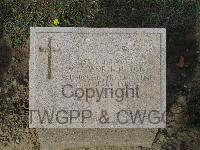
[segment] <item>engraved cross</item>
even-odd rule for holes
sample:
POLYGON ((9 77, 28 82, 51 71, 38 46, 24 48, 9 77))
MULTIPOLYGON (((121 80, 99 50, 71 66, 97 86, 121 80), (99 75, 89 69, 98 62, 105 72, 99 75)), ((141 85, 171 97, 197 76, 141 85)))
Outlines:
POLYGON ((52 46, 52 38, 48 38, 48 47, 46 49, 39 47, 39 51, 42 52, 47 52, 48 54, 48 72, 47 77, 48 79, 52 79, 52 52, 58 52, 59 50, 52 49, 51 44, 52 46))

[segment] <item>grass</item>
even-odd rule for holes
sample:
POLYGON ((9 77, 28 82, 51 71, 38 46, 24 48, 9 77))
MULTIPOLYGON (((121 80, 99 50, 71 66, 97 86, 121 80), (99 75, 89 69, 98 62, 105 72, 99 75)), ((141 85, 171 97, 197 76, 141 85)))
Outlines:
POLYGON ((25 0, 27 1, 19 0, 3 0, 1 3, 1 19, 3 22, 3 26, 0 27, 0 31, 4 30, 4 31, 10 38, 12 42, 12 46, 15 48, 21 45, 25 40, 29 38, 29 26, 53 26, 53 19, 58 18, 60 22, 60 26, 64 27, 73 26, 104 27, 130 27, 134 28, 139 27, 162 27, 167 28, 169 34, 169 38, 173 40, 192 29, 195 25, 199 9, 199 5, 197 1, 179 0, 146 0, 142 1, 138 0, 99 0, 95 1, 77 0, 59 0, 61 1, 49 0, 51 1, 43 0, 38 2, 31 0, 25 0))

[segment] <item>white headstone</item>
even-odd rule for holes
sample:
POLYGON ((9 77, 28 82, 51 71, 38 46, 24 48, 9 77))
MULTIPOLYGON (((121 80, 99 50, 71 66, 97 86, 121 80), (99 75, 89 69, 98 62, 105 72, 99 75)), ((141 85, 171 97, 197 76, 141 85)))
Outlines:
MULTIPOLYGON (((136 28, 49 28, 37 28, 31 28, 31 39, 29 73, 29 116, 30 120, 29 125, 30 128, 160 128, 165 127, 166 93, 166 33, 165 29, 155 28, 144 29, 136 28)), ((123 136, 127 137, 126 142, 132 136, 134 137, 141 130, 132 130, 112 129, 114 132, 107 137, 111 139, 115 137, 119 138, 118 134, 122 134, 123 136), (131 130, 136 134, 129 135, 131 130), (121 133, 121 130, 127 132, 127 134, 121 133)), ((99 138, 103 137, 103 134, 109 133, 111 129, 99 135, 103 129, 92 130, 86 129, 87 136, 93 134, 99 138)), ((80 132, 82 129, 71 129, 80 132)), ((88 137, 86 140, 79 143, 87 143, 88 137)), ((78 133, 73 135, 81 138, 78 133)), ((101 139, 104 144, 107 139, 101 139)), ((117 139, 123 143, 123 139, 117 139)), ((141 131, 150 132, 146 129, 141 131)), ((66 135, 64 131, 60 133, 66 135)))

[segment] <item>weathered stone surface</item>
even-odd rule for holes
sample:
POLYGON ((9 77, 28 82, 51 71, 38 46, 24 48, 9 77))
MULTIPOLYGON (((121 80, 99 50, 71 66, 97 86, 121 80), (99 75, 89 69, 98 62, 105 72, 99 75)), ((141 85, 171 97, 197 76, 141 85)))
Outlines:
POLYGON ((60 150, 68 148, 81 147, 105 146, 138 146, 149 147, 151 146, 156 134, 157 130, 158 129, 37 129, 38 135, 39 135, 40 147, 41 150, 53 150, 58 149, 60 150))
POLYGON ((37 129, 41 144, 41 149, 56 149, 56 145, 60 148, 82 146, 94 146, 103 145, 128 146, 137 145, 150 146, 156 133, 156 129, 107 129, 110 128, 156 128, 165 127, 163 120, 158 122, 158 118, 163 119, 162 115, 165 111, 166 81, 166 44, 165 46, 166 36, 165 29, 105 29, 83 28, 31 28, 31 46, 29 68, 29 91, 30 89, 29 98, 30 120, 29 127, 34 128, 88 128, 86 129, 37 129), (46 115, 43 119, 44 110, 48 111, 50 120, 48 122, 46 115), (108 128, 106 129, 87 129, 89 128, 108 128), (72 91, 74 97, 69 97, 72 91), (145 121, 140 121, 139 116, 145 121), (75 117, 78 115, 77 119, 71 117, 75 117), (138 110, 141 115, 137 114, 138 110), (44 119, 44 122, 40 122, 44 119))
POLYGON ((164 127, 164 122, 155 123, 165 110, 165 71, 166 67, 165 62, 165 29, 100 29, 78 28, 31 28, 30 77, 30 110, 40 110, 30 112, 30 116, 31 120, 30 127, 50 128, 122 128, 164 127), (50 118, 49 123, 46 119, 42 124, 44 111, 48 111, 50 118), (134 119, 138 112, 142 115, 143 122, 134 119))

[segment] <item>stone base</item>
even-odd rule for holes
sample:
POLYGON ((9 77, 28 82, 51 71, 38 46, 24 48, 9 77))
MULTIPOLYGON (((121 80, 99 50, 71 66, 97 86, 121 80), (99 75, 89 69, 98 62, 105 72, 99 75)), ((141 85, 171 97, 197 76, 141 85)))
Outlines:
POLYGON ((68 148, 88 147, 103 146, 132 146, 136 147, 139 146, 147 147, 151 147, 152 144, 154 139, 157 132, 157 129, 37 129, 38 135, 39 136, 40 148, 42 150, 53 150, 57 149, 62 150, 68 148))

